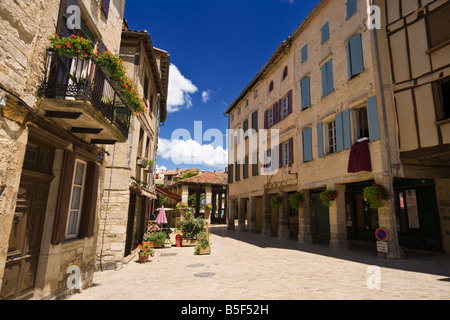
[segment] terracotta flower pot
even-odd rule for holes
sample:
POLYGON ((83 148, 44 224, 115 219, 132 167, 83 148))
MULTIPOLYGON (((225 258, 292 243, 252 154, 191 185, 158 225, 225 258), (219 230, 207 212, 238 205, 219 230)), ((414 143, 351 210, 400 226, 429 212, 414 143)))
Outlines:
POLYGON ((139 262, 142 263, 147 263, 148 261, 149 256, 147 255, 143 255, 139 254, 139 262))

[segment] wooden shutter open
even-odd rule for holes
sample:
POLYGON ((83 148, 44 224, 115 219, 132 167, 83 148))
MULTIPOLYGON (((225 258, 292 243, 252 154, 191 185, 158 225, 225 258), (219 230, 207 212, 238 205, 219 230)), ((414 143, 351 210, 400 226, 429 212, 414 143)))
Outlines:
POLYGON ((292 95, 292 91, 291 89, 288 93, 288 114, 291 114, 293 111, 293 102, 292 95))
POLYGON ((64 154, 62 167, 60 177, 60 182, 58 195, 56 209, 55 219, 53 229, 52 239, 51 243, 54 245, 61 243, 65 241, 67 222, 69 211, 72 187, 72 183, 74 171, 75 161, 75 155, 72 151, 64 150, 64 154))
POLYGON ((96 213, 99 181, 100 171, 100 166, 93 162, 87 164, 85 188, 84 192, 82 208, 82 212, 80 224, 80 237, 90 237, 94 235, 94 228, 96 213))
POLYGON ((294 160, 293 147, 293 138, 290 138, 289 141, 289 165, 293 164, 294 160))
POLYGON ((102 10, 104 13, 107 19, 108 19, 109 15, 110 0, 102 0, 102 10))
POLYGON ((318 154, 319 158, 322 158, 324 155, 324 151, 323 134, 323 124, 321 121, 317 126, 318 147, 318 154))

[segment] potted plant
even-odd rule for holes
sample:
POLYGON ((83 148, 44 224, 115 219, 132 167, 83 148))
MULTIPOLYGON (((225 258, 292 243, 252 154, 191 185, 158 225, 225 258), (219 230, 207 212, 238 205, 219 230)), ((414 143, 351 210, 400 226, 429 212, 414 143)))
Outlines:
POLYGON ((322 192, 319 197, 323 206, 330 207, 331 205, 331 201, 334 201, 337 197, 340 194, 336 191, 332 190, 326 190, 322 192))
POLYGON ((154 251, 153 247, 151 243, 147 241, 145 241, 140 244, 139 244, 137 248, 140 250, 139 253, 139 261, 140 263, 144 263, 148 262, 148 258, 154 256, 154 251))
POLYGON ((159 248, 163 247, 165 243, 167 238, 167 234, 163 232, 157 232, 153 233, 144 235, 144 240, 151 243, 153 247, 158 248, 159 248))
POLYGON ((210 246, 211 244, 209 240, 209 234, 206 232, 199 232, 197 236, 197 245, 196 243, 194 254, 197 255, 201 255, 210 254, 210 246))
POLYGON ((51 47, 56 53, 62 57, 70 58, 74 58, 85 59, 94 56, 94 49, 92 43, 88 40, 81 37, 76 36, 72 34, 70 37, 59 37, 58 34, 54 34, 54 36, 49 36, 48 39, 51 43, 51 47))
POLYGON ((184 221, 179 221, 177 228, 181 230, 182 234, 183 242, 183 246, 189 246, 196 245, 197 243, 197 236, 203 229, 205 224, 205 220, 201 218, 192 219, 191 217, 191 219, 183 220, 184 221))
POLYGON ((207 219, 208 220, 212 211, 213 206, 211 206, 213 205, 209 203, 205 205, 205 219, 207 219))
POLYGON ((288 199, 290 205, 292 209, 297 210, 299 209, 299 204, 303 202, 304 201, 304 197, 303 193, 294 193, 296 194, 292 194, 288 199))
POLYGON ((373 184, 372 186, 364 188, 363 191, 363 196, 365 201, 368 202, 371 208, 376 209, 383 207, 383 205, 382 201, 386 201, 390 199, 390 194, 385 187, 379 184, 373 184))
POLYGON ((278 209, 279 205, 281 204, 282 200, 281 198, 277 196, 272 196, 270 200, 270 204, 272 209, 278 209))

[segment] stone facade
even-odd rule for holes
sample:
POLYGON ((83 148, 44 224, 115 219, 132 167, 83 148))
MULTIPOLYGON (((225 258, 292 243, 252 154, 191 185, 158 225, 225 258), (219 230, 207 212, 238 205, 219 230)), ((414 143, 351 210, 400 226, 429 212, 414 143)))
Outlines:
MULTIPOLYGON (((266 176, 264 165, 270 162, 261 143, 257 147, 259 158, 256 171, 239 158, 252 158, 250 149, 252 138, 230 138, 229 221, 238 220, 239 230, 251 230, 286 238, 293 237, 304 243, 326 238, 332 248, 347 248, 353 240, 375 243, 375 231, 379 226, 387 229, 390 236, 388 242, 389 252, 380 256, 395 258, 404 256, 400 246, 448 251, 445 206, 434 211, 432 215, 441 220, 441 229, 434 220, 435 234, 427 237, 423 231, 420 237, 413 239, 411 228, 418 228, 405 216, 421 206, 416 216, 425 215, 424 208, 436 192, 432 180, 413 180, 445 178, 448 172, 447 164, 440 172, 437 168, 419 169, 417 163, 407 162, 408 151, 417 148, 411 123, 419 124, 418 132, 425 146, 433 146, 441 136, 442 158, 446 153, 446 121, 438 123, 441 131, 437 130, 427 106, 434 104, 429 82, 439 74, 430 74, 430 68, 436 68, 444 79, 449 55, 441 54, 448 46, 443 46, 435 52, 430 53, 433 67, 425 67, 430 60, 424 58, 424 50, 407 46, 408 41, 399 39, 406 24, 412 34, 424 37, 413 41, 414 47, 427 45, 421 12, 429 13, 447 1, 429 1, 420 8, 416 3, 401 7, 397 1, 376 1, 381 14, 378 18, 382 29, 368 29, 367 1, 343 1, 321 1, 294 33, 283 42, 266 64, 225 112, 230 117, 229 129, 252 129, 255 122, 260 141, 267 142, 276 171, 266 176), (362 189, 375 183, 380 184, 392 192, 393 197, 377 210, 372 209, 363 201, 362 189), (362 137, 367 137, 371 168, 356 172, 348 170, 353 149, 362 145, 362 137), (325 190, 336 190, 339 195, 329 208, 318 205, 319 193, 325 190), (303 193, 304 199, 297 212, 289 207, 287 198, 297 192, 303 193), (261 129, 278 130, 280 140, 275 143, 261 135, 261 129), (407 96, 412 89, 415 93, 422 110, 414 109, 414 97, 407 96), (417 86, 415 78, 423 74, 424 86, 417 86), (411 78, 402 78, 395 75, 411 70, 411 78), (409 60, 414 60, 414 67, 402 66, 409 60), (270 205, 277 197, 280 201, 277 207, 270 205), (401 213, 394 214, 393 207, 401 207, 401 213), (404 197, 409 197, 410 207, 406 207, 404 197)), ((437 192, 441 206, 446 201, 442 193, 437 192)))
MULTIPOLYGON (((95 176, 86 177, 84 188, 94 188, 91 194, 102 194, 105 171, 105 164, 102 159, 104 146, 95 146, 83 135, 74 135, 62 123, 45 117, 44 104, 49 101, 38 94, 38 89, 42 83, 46 66, 46 50, 49 45, 47 36, 55 34, 61 26, 61 18, 66 4, 75 4, 74 1, 2 1, 0 8, 0 97, 7 100, 6 106, 0 106, 0 260, 0 277, 1 299, 46 298, 67 293, 79 287, 68 287, 68 268, 73 265, 79 268, 82 289, 89 286, 93 279, 99 222, 95 213, 100 213, 100 198, 91 199, 89 212, 93 212, 89 219, 81 222, 80 230, 76 238, 70 240, 58 238, 56 229, 65 233, 65 226, 60 225, 61 187, 66 185, 64 173, 69 166, 67 162, 69 158, 94 170, 95 176), (26 227, 33 226, 32 232, 21 234, 27 241, 13 237, 26 227), (35 258, 30 262, 23 258, 27 253, 35 258), (88 185, 87 180, 94 182, 88 185)), ((125 1, 113 1, 107 8, 97 1, 75 1, 80 11, 82 20, 97 44, 101 41, 112 52, 119 53, 125 1)), ((83 203, 87 206, 87 197, 83 203)))
POLYGON ((110 155, 107 159, 107 167, 105 177, 105 189, 103 195, 100 224, 99 243, 97 250, 97 269, 120 269, 123 263, 135 253, 137 245, 142 239, 156 196, 154 178, 160 122, 165 121, 166 85, 160 72, 167 72, 170 57, 167 52, 154 48, 149 34, 145 31, 139 32, 123 28, 120 54, 129 75, 133 79, 140 94, 144 99, 148 111, 144 114, 140 114, 132 117, 127 143, 119 143, 112 147, 108 147, 107 151, 110 155), (152 161, 151 166, 142 162, 147 160, 152 161))

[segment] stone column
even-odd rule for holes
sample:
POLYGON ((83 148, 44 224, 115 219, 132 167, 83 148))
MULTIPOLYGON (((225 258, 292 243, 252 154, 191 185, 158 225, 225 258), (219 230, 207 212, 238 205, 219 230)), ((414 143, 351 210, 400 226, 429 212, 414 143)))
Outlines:
POLYGON ((239 198, 238 201, 238 230, 241 231, 246 231, 246 220, 245 203, 246 199, 244 198, 239 198))
POLYGON ((328 186, 328 190, 336 190, 339 194, 335 201, 331 201, 331 207, 329 208, 330 226, 330 247, 334 249, 348 249, 347 229, 346 224, 345 196, 346 185, 336 185, 338 184, 328 186))
POLYGON ((269 236, 272 234, 271 229, 271 225, 270 208, 271 210, 270 203, 270 195, 265 193, 263 196, 263 220, 262 231, 262 235, 269 236))
POLYGON ((256 202, 257 198, 255 197, 250 197, 249 200, 249 216, 248 220, 249 228, 248 228, 250 232, 256 232, 256 202))
POLYGON ((230 198, 228 200, 228 230, 235 230, 235 222, 236 208, 235 203, 236 199, 230 198))
POLYGON ((189 186, 187 185, 182 185, 182 190, 181 192, 182 198, 181 202, 184 203, 188 203, 189 191, 189 186))
POLYGON ((201 193, 198 189, 196 192, 195 210, 195 216, 198 217, 200 216, 200 201, 201 193))
MULTIPOLYGON (((205 189, 205 205, 209 203, 212 204, 212 186, 206 186, 205 189)), ((211 224, 211 215, 209 215, 209 218, 207 220, 208 224, 211 224)))
POLYGON ((288 197, 286 192, 283 192, 278 195, 282 197, 282 201, 278 208, 279 217, 278 238, 281 239, 289 239, 289 228, 288 224, 289 218, 289 208, 288 197))
POLYGON ((220 220, 221 216, 221 215, 223 207, 223 193, 219 193, 218 198, 218 204, 216 209, 217 215, 216 215, 220 220))
MULTIPOLYGON (((388 233, 388 237, 387 241, 388 245, 388 253, 378 253, 379 257, 383 258, 392 259, 400 259, 404 258, 404 254, 399 245, 396 230, 396 224, 394 218, 395 212, 391 211, 392 198, 388 201, 383 201, 383 207, 378 209, 378 215, 379 227, 386 229, 388 233)), ((390 183, 389 181, 389 177, 385 176, 375 179, 376 183, 380 184, 384 186, 389 190, 390 183)), ((394 194, 391 195, 394 196, 394 194)))
POLYGON ((303 191, 304 197, 304 202, 299 205, 298 213, 299 215, 299 227, 298 242, 304 244, 311 244, 312 242, 311 230, 310 225, 310 199, 309 192, 305 191, 304 193, 303 191))

